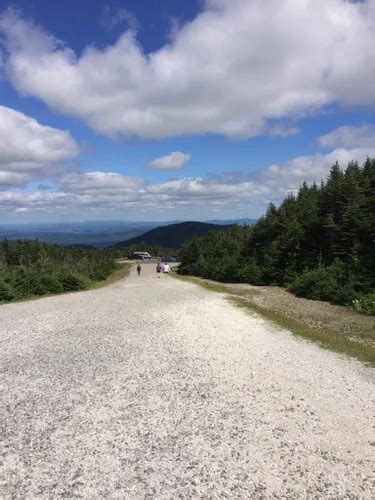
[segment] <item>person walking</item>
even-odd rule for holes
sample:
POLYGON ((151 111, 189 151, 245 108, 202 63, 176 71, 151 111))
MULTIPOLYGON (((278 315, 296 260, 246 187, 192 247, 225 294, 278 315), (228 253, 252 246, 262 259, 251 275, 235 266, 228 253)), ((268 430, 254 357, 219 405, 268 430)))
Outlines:
POLYGON ((157 277, 160 278, 161 267, 160 262, 158 262, 156 267, 157 277))
POLYGON ((140 264, 138 261, 136 269, 138 274, 139 277, 141 273, 141 269, 142 269, 140 264))
POLYGON ((164 263, 163 270, 165 277, 167 277, 167 276, 170 271, 170 267, 168 263, 164 263))

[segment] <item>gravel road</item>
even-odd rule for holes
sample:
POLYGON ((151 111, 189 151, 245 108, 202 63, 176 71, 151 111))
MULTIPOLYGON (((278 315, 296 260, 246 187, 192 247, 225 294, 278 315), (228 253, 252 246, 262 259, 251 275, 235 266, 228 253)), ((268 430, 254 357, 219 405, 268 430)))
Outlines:
POLYGON ((68 498, 80 496, 86 498, 267 498, 271 497, 306 498, 326 497, 373 498, 375 437, 374 432, 374 371, 358 362, 321 349, 316 345, 295 337, 228 303, 225 296, 170 277, 157 279, 153 264, 144 264, 140 278, 132 271, 130 278, 101 289, 0 306, 1 421, 0 498, 68 498))

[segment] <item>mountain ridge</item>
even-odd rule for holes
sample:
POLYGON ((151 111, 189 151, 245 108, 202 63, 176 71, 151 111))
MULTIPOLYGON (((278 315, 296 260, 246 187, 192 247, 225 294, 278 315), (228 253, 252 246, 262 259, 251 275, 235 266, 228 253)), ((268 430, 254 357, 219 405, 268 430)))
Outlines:
POLYGON ((143 243, 171 248, 180 248, 182 244, 197 236, 202 236, 212 231, 216 231, 231 227, 233 225, 222 225, 202 222, 190 221, 162 226, 152 229, 143 234, 127 240, 118 243, 113 247, 126 247, 132 245, 143 243))

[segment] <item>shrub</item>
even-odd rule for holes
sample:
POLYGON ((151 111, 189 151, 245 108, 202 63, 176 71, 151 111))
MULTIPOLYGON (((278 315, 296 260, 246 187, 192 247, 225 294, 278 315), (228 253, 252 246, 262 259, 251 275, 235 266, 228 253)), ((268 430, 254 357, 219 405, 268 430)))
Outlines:
POLYGON ((45 291, 45 293, 60 293, 64 291, 62 283, 60 281, 57 276, 53 275, 42 275, 40 278, 40 282, 41 286, 45 291))
POLYGON ((88 277, 94 281, 102 281, 106 279, 113 273, 116 268, 113 262, 109 261, 110 262, 104 263, 101 266, 95 267, 92 269, 88 277))
POLYGON ((84 290, 90 287, 92 282, 106 279, 115 269, 114 258, 118 256, 117 251, 110 249, 93 250, 76 246, 72 247, 64 247, 56 245, 50 245, 30 240, 21 240, 9 242, 6 240, 0 243, 0 302, 59 293, 66 291, 84 290))
POLYGON ((261 270, 254 262, 250 262, 242 267, 238 273, 239 279, 240 282, 244 282, 249 283, 254 285, 258 285, 262 283, 261 279, 262 275, 261 270))
POLYGON ((353 300, 352 305, 353 303, 353 308, 358 312, 359 312, 371 315, 375 315, 375 293, 370 293, 368 294, 364 294, 358 295, 356 299, 353 300))
POLYGON ((238 281, 238 264, 234 258, 226 255, 219 261, 215 265, 215 269, 214 269, 212 278, 218 281, 227 282, 234 282, 238 281))
POLYGON ((13 300, 14 298, 14 293, 10 286, 3 280, 0 280, 0 302, 8 302, 13 300))
POLYGON ((35 272, 27 272, 19 275, 16 280, 15 285, 16 292, 17 298, 21 299, 30 297, 35 296, 40 296, 48 293, 48 290, 38 274, 35 272))
POLYGON ((88 289, 90 285, 90 280, 85 277, 81 275, 72 273, 68 273, 61 276, 60 280, 64 291, 75 291, 88 289))
POLYGON ((288 289, 298 296, 310 299, 328 301, 338 304, 350 304, 356 295, 355 285, 348 272, 340 261, 337 261, 330 266, 321 267, 311 270, 305 271, 292 282, 288 289))

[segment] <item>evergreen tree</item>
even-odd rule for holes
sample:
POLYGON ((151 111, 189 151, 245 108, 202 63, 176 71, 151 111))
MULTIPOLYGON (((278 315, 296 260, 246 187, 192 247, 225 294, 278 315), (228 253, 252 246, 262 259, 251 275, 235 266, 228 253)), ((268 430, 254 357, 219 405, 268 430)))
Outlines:
POLYGON ((345 170, 341 170, 338 163, 332 166, 326 182, 322 182, 320 186, 303 183, 296 196, 288 195, 277 208, 274 204, 270 204, 265 215, 251 228, 238 228, 207 235, 189 242, 181 253, 181 272, 226 281, 243 281, 255 284, 269 284, 288 285, 295 293, 305 297, 331 301, 340 304, 350 304, 353 300, 362 301, 362 309, 371 312, 374 308, 371 301, 375 294, 375 159, 368 159, 361 168, 357 162, 350 162, 345 170))

